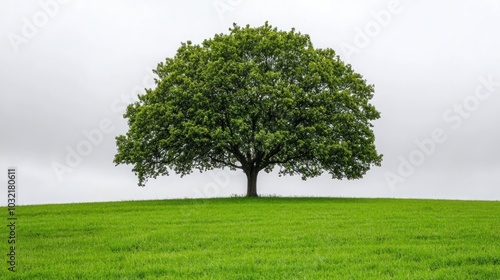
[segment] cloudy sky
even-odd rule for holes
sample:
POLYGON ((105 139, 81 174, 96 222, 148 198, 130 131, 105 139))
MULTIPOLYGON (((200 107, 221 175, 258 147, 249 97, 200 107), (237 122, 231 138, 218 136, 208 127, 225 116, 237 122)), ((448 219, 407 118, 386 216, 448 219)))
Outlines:
MULTIPOLYGON (((498 0, 456 1, 403 0, 307 1, 194 0, 186 1, 142 1, 48 0, 26 1, 5 0, 0 2, 0 172, 6 176, 8 167, 17 167, 19 177, 18 194, 20 204, 33 204, 223 196, 245 193, 246 180, 242 173, 217 170, 207 173, 197 173, 181 178, 175 174, 150 181, 145 188, 139 188, 130 166, 114 166, 115 137, 126 132, 128 127, 122 116, 124 107, 146 88, 151 87, 154 76, 151 71, 160 62, 174 55, 181 42, 191 40, 195 43, 227 30, 233 24, 259 26, 266 21, 282 30, 296 29, 310 35, 315 47, 333 49, 370 83, 375 85, 375 96, 372 102, 383 116, 374 123, 377 149, 384 155, 383 165, 372 169, 361 181, 333 180, 327 175, 305 181, 298 177, 278 177, 275 173, 259 175, 258 192, 265 195, 428 198, 500 200, 500 49, 500 5, 498 0)), ((0 205, 6 205, 7 193, 0 198, 0 205)))

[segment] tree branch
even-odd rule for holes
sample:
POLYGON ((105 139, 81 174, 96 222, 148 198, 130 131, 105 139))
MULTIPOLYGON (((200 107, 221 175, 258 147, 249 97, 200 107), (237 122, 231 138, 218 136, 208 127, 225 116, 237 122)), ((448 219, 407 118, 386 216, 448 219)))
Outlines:
POLYGON ((287 163, 291 161, 292 160, 298 159, 308 156, 306 155, 308 154, 305 153, 295 156, 286 157, 286 158, 282 160, 268 161, 264 161, 261 167, 261 169, 262 169, 270 165, 281 164, 287 163))
POLYGON ((243 169, 243 167, 229 162, 223 161, 225 160, 220 160, 211 156, 208 156, 210 159, 211 160, 215 162, 220 163, 224 165, 239 169, 243 169))

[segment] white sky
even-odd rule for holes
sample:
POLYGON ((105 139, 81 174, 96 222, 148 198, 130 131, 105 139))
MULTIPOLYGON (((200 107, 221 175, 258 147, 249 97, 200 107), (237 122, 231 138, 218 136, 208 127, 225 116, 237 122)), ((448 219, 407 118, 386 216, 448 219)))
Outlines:
MULTIPOLYGON (((195 44, 227 30, 232 24, 261 26, 266 20, 283 31, 294 27, 300 32, 309 34, 316 47, 331 47, 370 83, 375 85, 375 96, 372 102, 383 116, 375 122, 376 145, 385 158, 381 167, 374 167, 363 179, 355 181, 336 181, 326 175, 305 182, 298 177, 278 177, 275 173, 259 175, 258 192, 262 195, 432 198, 500 200, 500 21, 500 0, 389 1, 266 1, 234 0, 172 1, 125 1, 53 0, 25 1, 5 0, 0 2, 0 173, 5 173, 3 185, 7 185, 7 167, 18 167, 20 204, 31 204, 221 196, 245 193, 246 179, 241 172, 194 173, 182 179, 175 174, 150 181, 145 188, 138 187, 130 166, 114 166, 115 136, 126 133, 128 127, 121 108, 145 87, 149 87, 156 64, 174 55, 181 42, 192 40, 195 44), (85 149, 85 131, 92 134, 103 121, 113 128, 95 139, 90 151, 85 149), (67 162, 68 149, 77 151, 89 152, 77 163, 73 157, 67 162), (55 162, 72 170, 58 176, 53 167, 55 162)), ((0 195, 0 205, 6 205, 7 193, 0 195)))

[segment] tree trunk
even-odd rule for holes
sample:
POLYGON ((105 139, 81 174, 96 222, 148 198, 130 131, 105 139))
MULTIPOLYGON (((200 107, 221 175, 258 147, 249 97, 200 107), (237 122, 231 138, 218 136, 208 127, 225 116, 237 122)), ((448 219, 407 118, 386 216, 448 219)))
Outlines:
POLYGON ((257 190, 257 177, 259 170, 255 168, 256 169, 247 170, 249 171, 245 172, 247 176, 247 197, 258 197, 257 190))

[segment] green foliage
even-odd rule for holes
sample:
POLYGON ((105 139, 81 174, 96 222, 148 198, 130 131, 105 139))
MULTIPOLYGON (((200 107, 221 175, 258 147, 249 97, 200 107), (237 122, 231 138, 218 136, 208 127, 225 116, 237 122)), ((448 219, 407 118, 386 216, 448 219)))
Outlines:
MULTIPOLYGON (((19 229, 16 242, 18 264, 16 273, 9 272, 4 258, 0 279, 216 279, 468 279, 500 279, 500 202, 448 201, 380 199, 279 198, 230 198, 226 199, 150 201, 30 206, 19 206, 19 229)), ((8 212, 3 206, 0 211, 8 212)))
POLYGON ((371 120, 379 119, 379 113, 369 102, 373 95, 373 88, 348 65, 344 64, 332 49, 314 49, 309 37, 293 30, 289 32, 280 31, 267 24, 258 28, 240 27, 235 24, 228 34, 218 34, 199 45, 190 42, 182 43, 175 56, 159 64, 155 72, 158 76, 156 88, 147 90, 146 94, 140 96, 140 101, 129 106, 124 116, 130 121, 128 134, 117 137, 118 152, 115 158, 115 164, 134 164, 133 170, 139 178, 139 185, 144 185, 148 178, 167 175, 170 168, 183 176, 197 169, 203 171, 218 168, 242 169, 248 176, 257 174, 261 169, 270 172, 277 165, 283 175, 301 175, 303 179, 320 175, 325 171, 337 179, 356 179, 362 177, 372 165, 380 165, 382 158, 375 149, 371 120))

